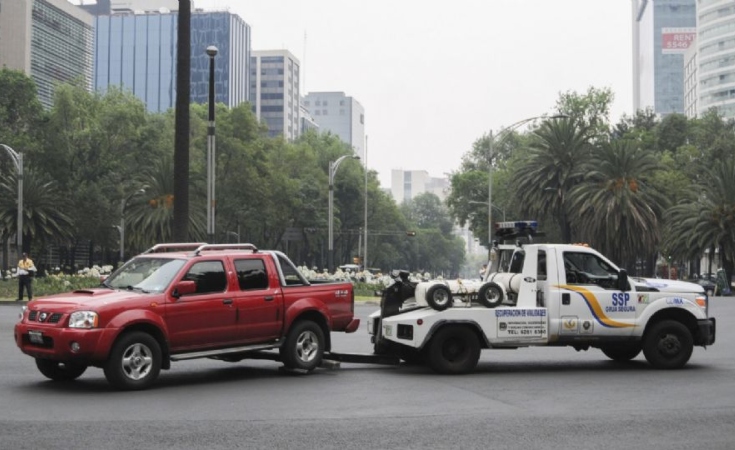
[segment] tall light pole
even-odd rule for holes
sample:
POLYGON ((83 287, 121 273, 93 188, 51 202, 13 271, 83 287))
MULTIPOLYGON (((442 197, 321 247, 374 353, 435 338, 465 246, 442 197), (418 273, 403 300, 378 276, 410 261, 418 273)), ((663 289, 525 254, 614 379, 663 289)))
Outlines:
POLYGON ((334 271, 334 259, 333 236, 333 209, 334 187, 334 176, 340 164, 347 158, 360 159, 359 155, 343 155, 335 161, 329 161, 329 171, 328 178, 329 182, 328 211, 328 267, 329 274, 334 271))
POLYGON ((146 191, 146 188, 144 187, 123 198, 121 201, 120 210, 120 225, 115 227, 118 229, 120 237, 120 241, 119 258, 121 263, 125 261, 125 255, 124 251, 125 247, 125 212, 127 204, 131 198, 146 191))
POLYGON ((215 243, 215 209, 216 205, 215 188, 215 173, 216 169, 215 146, 215 82, 214 78, 215 72, 215 57, 219 51, 216 46, 207 46, 206 53, 209 57, 209 108, 207 144, 207 226, 208 242, 215 243))
POLYGON ((0 144, 7 152, 13 161, 17 171, 17 181, 18 185, 17 202, 17 231, 16 235, 17 241, 17 254, 22 255, 23 213, 23 154, 15 151, 10 147, 4 144, 0 144))
POLYGON ((488 189, 488 249, 490 249, 492 245, 492 211, 493 207, 492 200, 492 193, 493 155, 493 149, 495 141, 501 144, 506 137, 514 130, 523 125, 534 120, 541 119, 552 120, 566 118, 569 116, 561 114, 560 115, 548 116, 544 115, 527 118, 512 124, 509 126, 502 129, 495 137, 491 129, 490 134, 488 157, 488 174, 489 178, 488 189))
POLYGON ((364 155, 365 157, 364 164, 365 174, 364 193, 365 197, 364 206, 364 240, 363 263, 363 270, 367 270, 368 244, 368 144, 368 137, 366 134, 365 139, 365 151, 364 155))

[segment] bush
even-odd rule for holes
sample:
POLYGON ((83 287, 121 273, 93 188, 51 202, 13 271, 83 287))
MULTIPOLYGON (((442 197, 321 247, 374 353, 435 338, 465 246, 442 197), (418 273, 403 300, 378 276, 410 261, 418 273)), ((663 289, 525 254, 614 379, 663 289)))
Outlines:
MULTIPOLYGON (((33 279, 32 286, 34 298, 42 296, 68 292, 78 289, 82 289, 100 286, 100 278, 87 276, 75 275, 50 275, 43 277, 37 277, 33 279)), ((0 298, 9 298, 13 299, 17 298, 18 290, 18 283, 17 278, 8 278, 0 282, 0 298)), ((28 294, 24 292, 24 298, 28 294)))

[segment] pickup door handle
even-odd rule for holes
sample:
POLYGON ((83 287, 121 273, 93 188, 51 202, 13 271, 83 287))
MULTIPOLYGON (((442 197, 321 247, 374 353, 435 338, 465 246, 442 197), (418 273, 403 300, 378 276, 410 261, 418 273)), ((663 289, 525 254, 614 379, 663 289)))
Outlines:
POLYGON ((266 301, 272 301, 274 300, 274 296, 265 296, 264 299, 266 301))
POLYGON ((228 305, 233 303, 233 300, 231 299, 224 299, 223 301, 223 305, 224 304, 228 305))

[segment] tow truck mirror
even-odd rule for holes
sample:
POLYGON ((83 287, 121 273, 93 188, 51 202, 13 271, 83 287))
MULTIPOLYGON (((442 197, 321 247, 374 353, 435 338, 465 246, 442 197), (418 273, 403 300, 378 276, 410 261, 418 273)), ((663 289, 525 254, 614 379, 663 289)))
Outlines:
POLYGON ((628 291, 629 289, 627 272, 623 269, 621 269, 618 274, 618 290, 623 291, 628 291))
POLYGON ((195 282, 191 280, 184 280, 186 281, 181 281, 177 283, 173 291, 172 296, 177 299, 184 295, 195 293, 197 288, 195 282))

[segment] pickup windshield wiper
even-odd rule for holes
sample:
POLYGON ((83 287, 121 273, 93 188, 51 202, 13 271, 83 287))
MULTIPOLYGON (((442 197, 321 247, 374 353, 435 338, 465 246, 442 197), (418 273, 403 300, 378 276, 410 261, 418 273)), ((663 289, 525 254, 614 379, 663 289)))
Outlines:
POLYGON ((129 290, 139 291, 143 293, 149 293, 151 292, 147 290, 137 286, 128 285, 126 288, 129 290))

